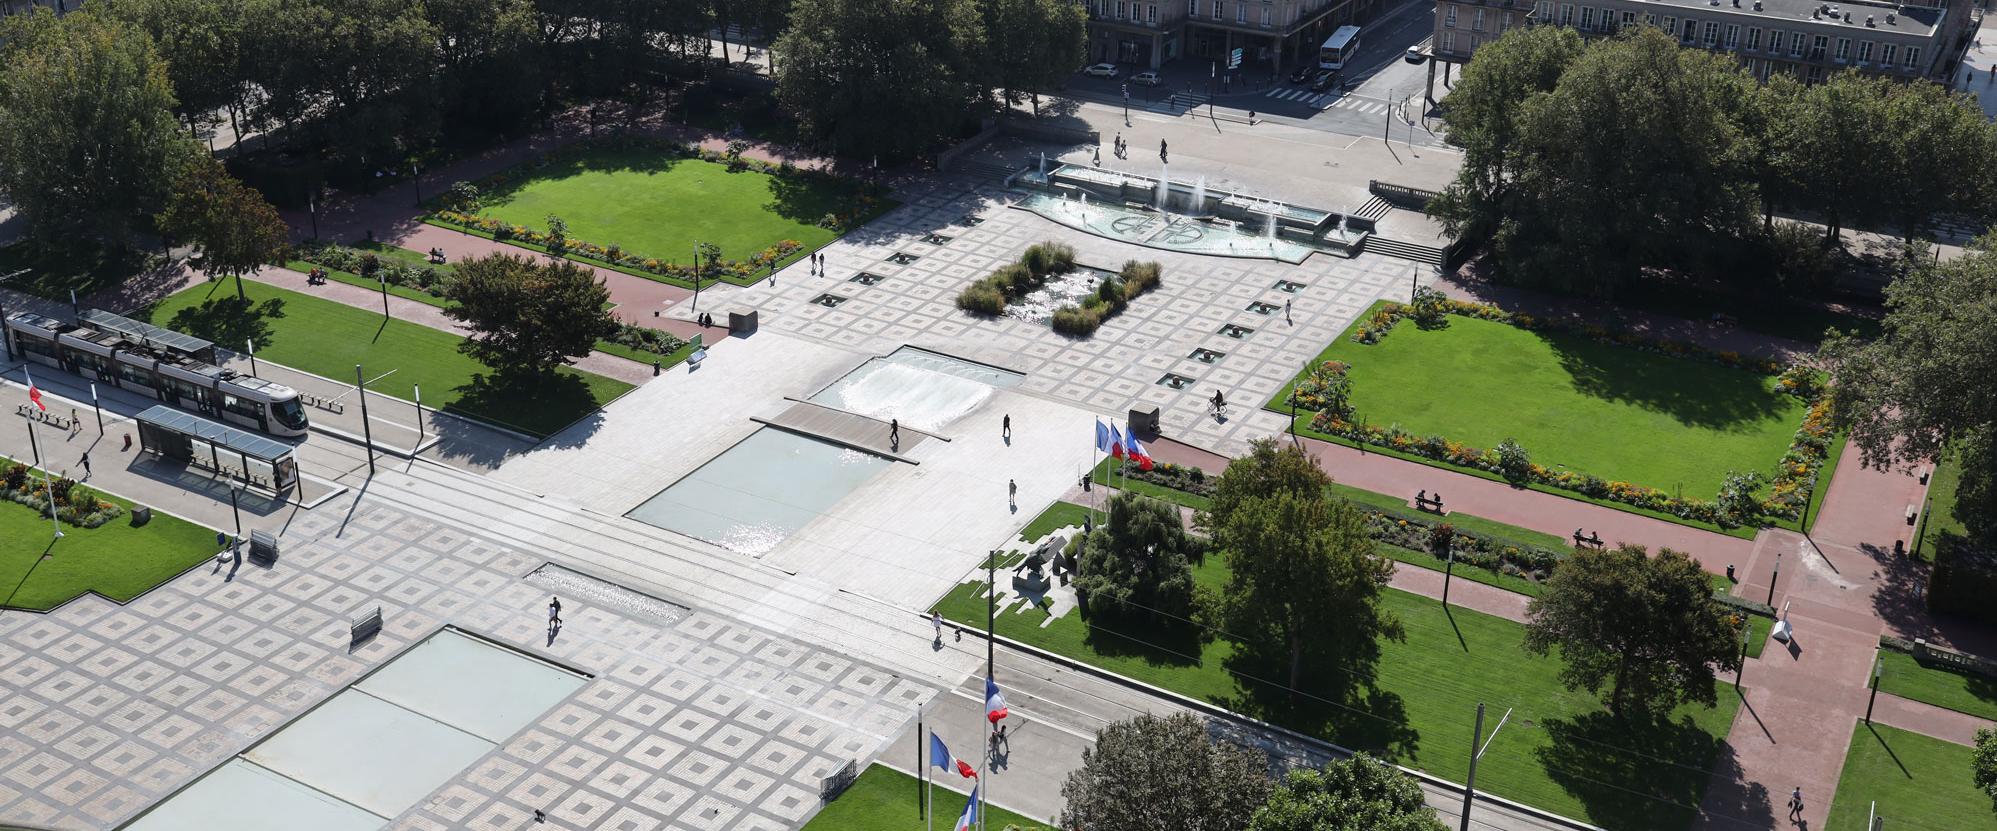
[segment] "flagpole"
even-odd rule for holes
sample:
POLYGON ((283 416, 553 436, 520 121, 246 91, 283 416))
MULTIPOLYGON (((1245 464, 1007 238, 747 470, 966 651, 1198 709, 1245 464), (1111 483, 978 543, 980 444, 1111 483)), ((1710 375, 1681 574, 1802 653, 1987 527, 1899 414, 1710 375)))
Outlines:
MULTIPOLYGON (((64 537, 57 515, 55 494, 49 472, 48 465, 42 465, 45 486, 54 539, 60 539, 64 537)), ((34 428, 35 418, 28 418, 31 446, 36 443, 34 428)))

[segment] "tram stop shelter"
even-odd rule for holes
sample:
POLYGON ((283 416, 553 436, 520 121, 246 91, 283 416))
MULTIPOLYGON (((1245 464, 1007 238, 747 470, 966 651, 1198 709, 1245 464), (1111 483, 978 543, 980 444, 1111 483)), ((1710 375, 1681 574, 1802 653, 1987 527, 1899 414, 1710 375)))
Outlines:
POLYGON ((210 471, 227 481, 240 483, 250 489, 278 497, 298 484, 298 472, 293 446, 266 436, 219 423, 163 405, 156 405, 136 416, 142 450, 155 456, 180 461, 192 467, 210 471))

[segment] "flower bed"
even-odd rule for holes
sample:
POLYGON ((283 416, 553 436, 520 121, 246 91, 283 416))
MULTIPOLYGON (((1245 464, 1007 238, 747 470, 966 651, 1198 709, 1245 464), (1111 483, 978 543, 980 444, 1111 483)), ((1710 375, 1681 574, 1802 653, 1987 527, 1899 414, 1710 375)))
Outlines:
POLYGON ((1829 453, 1832 430, 1820 374, 1807 366, 1792 366, 1681 342, 1650 338, 1628 332, 1614 332, 1592 324, 1573 325, 1552 322, 1482 304, 1451 300, 1434 295, 1419 306, 1389 302, 1353 329, 1352 339, 1363 344, 1378 344, 1402 319, 1422 320, 1425 314, 1451 314, 1503 323, 1534 331, 1577 333, 1597 342, 1659 354, 1704 361, 1767 375, 1781 375, 1778 388, 1809 403, 1809 409, 1772 477, 1734 472, 1716 499, 1679 498, 1657 488, 1570 470, 1554 470, 1530 461, 1529 451, 1508 440, 1497 448, 1478 448, 1438 435, 1415 435, 1394 424, 1382 426, 1361 421, 1350 411, 1347 365, 1332 360, 1313 367, 1297 381, 1287 402, 1315 413, 1308 428, 1319 433, 1496 474, 1515 483, 1544 485, 1722 527, 1743 525, 1765 517, 1780 520, 1797 520, 1809 500, 1829 453), (1766 483, 1766 496, 1754 493, 1766 483))
POLYGON ((450 273, 448 267, 404 262, 392 257, 383 257, 373 252, 328 243, 315 242, 302 245, 295 252, 298 259, 332 270, 350 273, 371 280, 379 279, 393 286, 398 286, 422 292, 434 298, 444 297, 443 283, 450 273))
POLYGON ((99 498, 95 492, 74 480, 64 477, 47 478, 35 475, 28 465, 12 462, 0 474, 0 489, 11 501, 30 507, 40 514, 47 511, 51 489, 56 496, 56 515, 62 521, 81 528, 96 528, 126 513, 121 506, 99 498))

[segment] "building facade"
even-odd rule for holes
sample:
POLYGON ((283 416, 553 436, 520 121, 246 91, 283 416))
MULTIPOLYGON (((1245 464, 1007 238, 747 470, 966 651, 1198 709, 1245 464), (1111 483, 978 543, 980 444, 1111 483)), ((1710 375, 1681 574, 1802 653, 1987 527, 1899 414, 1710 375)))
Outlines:
POLYGON ((1898 78, 1920 78, 1948 84, 1961 79, 1955 70, 1976 28, 1969 0, 1919 0, 1906 6, 1870 0, 1836 3, 1815 0, 1577 0, 1440 0, 1435 17, 1432 54, 1443 63, 1468 63, 1477 48, 1518 25, 1566 25, 1590 36, 1611 35, 1627 27, 1646 24, 1671 33, 1683 44, 1732 54, 1759 80, 1785 72, 1813 83, 1848 68, 1898 78))
POLYGON ((1224 63, 1235 48, 1243 49, 1243 72, 1283 72, 1302 60, 1315 60, 1319 46, 1340 25, 1367 20, 1377 13, 1379 0, 1083 0, 1088 13, 1088 60, 1155 69, 1167 61, 1183 58, 1224 63))

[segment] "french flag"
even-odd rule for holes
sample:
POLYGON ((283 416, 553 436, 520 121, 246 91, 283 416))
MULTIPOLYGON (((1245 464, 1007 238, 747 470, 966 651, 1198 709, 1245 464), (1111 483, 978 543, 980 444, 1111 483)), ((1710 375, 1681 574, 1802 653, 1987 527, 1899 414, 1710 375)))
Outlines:
POLYGON ((1149 455, 1147 450, 1141 445, 1134 430, 1132 430, 1127 439, 1127 453, 1130 459, 1138 462, 1141 470, 1147 471, 1153 469, 1153 460, 1149 455))
POLYGON ((968 831, 975 827, 980 802, 979 789, 975 786, 970 795, 965 809, 956 824, 955 831, 968 831))
POLYGON ((1114 458, 1121 459, 1125 458, 1125 447, 1123 435, 1111 424, 1108 428, 1109 440, 1109 445, 1105 450, 1114 458))
POLYGON ((1009 711, 1002 693, 994 681, 988 676, 986 686, 986 712, 988 721, 994 724, 1009 716, 1009 711))
POLYGON ((28 396, 30 401, 38 408, 45 413, 48 409, 43 402, 41 392, 32 379, 32 375, 24 365, 23 370, 28 382, 28 396))
POLYGON ((973 778, 977 776, 975 769, 966 762, 953 756, 940 738, 932 730, 930 752, 931 766, 948 770, 954 770, 965 778, 973 778))

